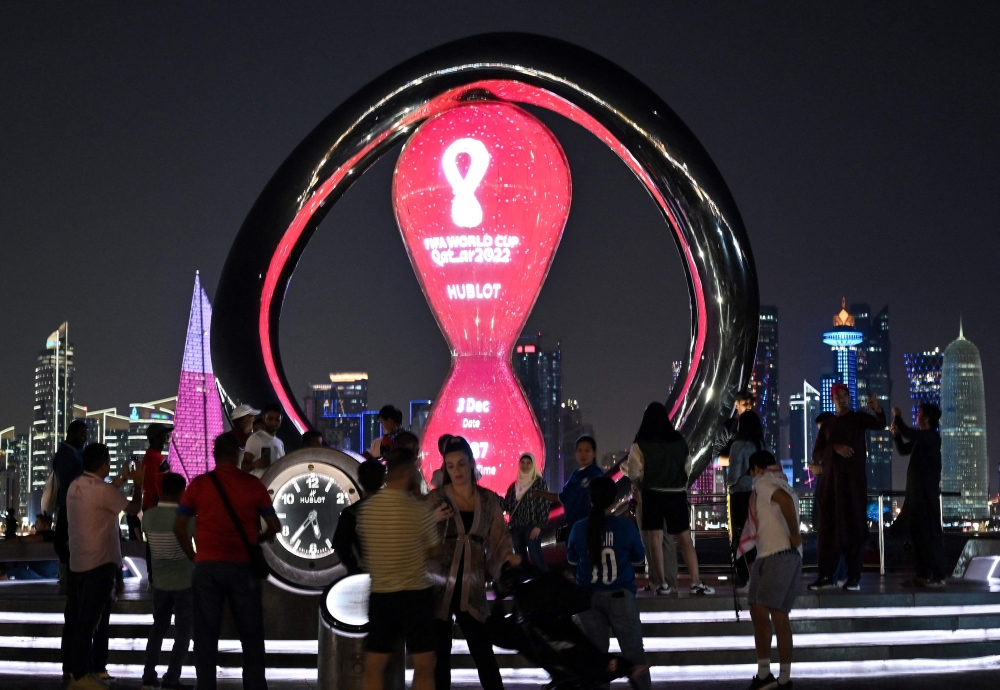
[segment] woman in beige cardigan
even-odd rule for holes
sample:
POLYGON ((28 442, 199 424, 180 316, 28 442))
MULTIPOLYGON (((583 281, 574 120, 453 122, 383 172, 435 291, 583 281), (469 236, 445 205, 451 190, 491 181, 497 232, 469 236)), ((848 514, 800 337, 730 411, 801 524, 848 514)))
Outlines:
POLYGON ((497 577, 504 563, 519 564, 521 559, 515 555, 503 515, 501 500, 497 494, 476 484, 474 456, 468 443, 463 437, 452 437, 444 448, 443 485, 428 496, 433 503, 447 503, 453 510, 452 517, 441 523, 443 546, 438 563, 441 575, 435 594, 436 615, 439 620, 439 643, 436 662, 435 683, 436 690, 448 690, 451 681, 452 618, 456 620, 466 638, 484 690, 502 690, 503 684, 485 624, 488 613, 486 594, 486 582, 497 577))

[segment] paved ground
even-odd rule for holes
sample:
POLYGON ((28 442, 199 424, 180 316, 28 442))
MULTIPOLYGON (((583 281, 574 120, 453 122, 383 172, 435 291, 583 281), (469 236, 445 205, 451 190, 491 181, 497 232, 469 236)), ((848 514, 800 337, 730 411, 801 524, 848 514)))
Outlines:
MULTIPOLYGON (((953 673, 936 676, 903 676, 857 679, 802 679, 795 682, 795 690, 846 690, 856 688, 867 690, 939 690, 943 688, 960 688, 964 690, 995 690, 1000 682, 1000 671, 979 671, 967 673, 953 673)), ((0 675, 0 686, 5 690, 61 690, 61 679, 34 676, 0 675)), ((681 683, 654 683, 655 690, 743 690, 749 681, 698 681, 681 683)), ((268 683, 271 690, 319 690, 316 683, 284 681, 268 683)), ((505 690, 537 690, 540 686, 536 684, 508 684, 505 690)), ((220 690, 236 690, 242 687, 240 681, 223 681, 218 682, 220 690)), ((123 680, 116 686, 124 690, 140 688, 139 680, 123 680)), ((456 689, 478 687, 472 685, 455 685, 456 689)), ((615 685, 614 689, 628 687, 615 685)))

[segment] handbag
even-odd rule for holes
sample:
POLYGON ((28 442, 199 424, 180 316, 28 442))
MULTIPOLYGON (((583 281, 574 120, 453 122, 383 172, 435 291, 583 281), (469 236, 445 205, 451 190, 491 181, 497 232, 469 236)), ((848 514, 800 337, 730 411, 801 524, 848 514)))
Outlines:
POLYGON ((258 544, 252 544, 247 537, 242 525, 217 475, 214 471, 208 473, 214 483, 228 513, 250 558, 251 568, 255 576, 261 579, 267 578, 271 571, 265 559, 262 547, 258 544))
POLYGON ((41 499, 40 505, 42 512, 48 515, 52 515, 57 506, 58 495, 60 486, 57 474, 52 470, 46 482, 41 499))

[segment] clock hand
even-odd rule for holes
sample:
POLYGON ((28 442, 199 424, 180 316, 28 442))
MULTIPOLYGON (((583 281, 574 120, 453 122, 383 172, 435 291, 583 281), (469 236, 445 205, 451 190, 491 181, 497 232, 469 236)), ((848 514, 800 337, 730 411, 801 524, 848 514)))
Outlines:
POLYGON ((316 539, 320 539, 321 535, 320 529, 318 525, 318 512, 315 510, 311 510, 308 515, 308 519, 306 524, 312 524, 314 534, 316 539))
POLYGON ((298 540, 298 538, 310 523, 312 519, 312 515, 310 515, 292 536, 289 541, 293 544, 298 540))

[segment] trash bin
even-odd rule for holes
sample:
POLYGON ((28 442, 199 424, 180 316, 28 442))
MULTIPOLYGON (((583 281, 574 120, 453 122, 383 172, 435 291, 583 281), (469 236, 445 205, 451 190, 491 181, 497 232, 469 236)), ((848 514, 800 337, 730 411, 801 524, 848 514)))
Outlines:
MULTIPOLYGON (((370 577, 366 574, 344 577, 326 588, 321 598, 318 637, 318 685, 321 690, 362 690, 364 682, 364 638, 367 632, 370 577)), ((387 669, 384 687, 388 690, 405 690, 405 652, 401 641, 387 669)))

